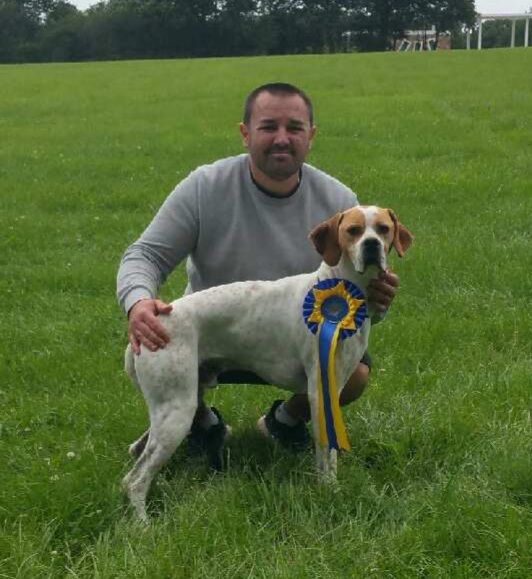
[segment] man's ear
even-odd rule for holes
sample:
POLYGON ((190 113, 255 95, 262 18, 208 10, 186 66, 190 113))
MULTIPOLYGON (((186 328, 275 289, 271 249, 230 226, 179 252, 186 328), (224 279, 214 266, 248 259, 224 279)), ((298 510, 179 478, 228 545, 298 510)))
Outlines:
POLYGON ((339 226, 343 218, 343 213, 337 213, 336 215, 318 225, 312 230, 309 236, 315 247, 318 252, 329 266, 334 266, 338 264, 341 256, 341 251, 338 234, 339 226))
POLYGON ((400 223, 397 217, 394 212, 390 209, 387 210, 394 224, 394 237, 392 243, 392 245, 396 250, 399 257, 403 257, 404 253, 408 250, 411 245, 414 238, 410 231, 404 226, 400 223))
POLYGON ((317 131, 317 127, 314 125, 313 125, 310 130, 310 135, 308 149, 310 150, 312 147, 314 139, 315 136, 317 131))
POLYGON ((241 137, 243 146, 246 148, 248 147, 248 143, 249 131, 247 126, 245 123, 241 122, 239 125, 239 130, 241 137))

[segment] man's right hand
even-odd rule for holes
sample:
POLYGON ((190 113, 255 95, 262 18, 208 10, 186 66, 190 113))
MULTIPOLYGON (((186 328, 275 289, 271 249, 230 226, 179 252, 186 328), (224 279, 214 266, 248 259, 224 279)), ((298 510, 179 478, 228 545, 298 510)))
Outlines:
POLYGON ((151 351, 156 351, 160 348, 164 348, 166 344, 171 340, 163 326, 157 318, 160 314, 167 315, 172 311, 172 305, 163 302, 157 299, 142 299, 134 304, 129 313, 128 337, 134 353, 139 356, 141 343, 151 351))

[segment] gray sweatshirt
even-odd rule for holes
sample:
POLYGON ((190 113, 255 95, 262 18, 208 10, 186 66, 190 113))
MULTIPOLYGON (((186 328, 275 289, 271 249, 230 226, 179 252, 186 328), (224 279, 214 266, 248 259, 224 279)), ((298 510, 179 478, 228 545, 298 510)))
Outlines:
POLYGON ((168 197, 141 237, 128 248, 121 261, 117 279, 117 293, 120 305, 126 313, 139 299, 156 297, 160 286, 176 266, 187 256, 186 268, 188 277, 187 294, 217 285, 246 280, 271 280, 315 270, 322 259, 308 238, 309 232, 318 224, 338 212, 357 205, 357 198, 349 188, 325 173, 307 164, 302 167, 300 184, 295 192, 284 198, 272 197, 256 186, 250 175, 248 155, 242 154, 199 167, 181 182, 168 197))

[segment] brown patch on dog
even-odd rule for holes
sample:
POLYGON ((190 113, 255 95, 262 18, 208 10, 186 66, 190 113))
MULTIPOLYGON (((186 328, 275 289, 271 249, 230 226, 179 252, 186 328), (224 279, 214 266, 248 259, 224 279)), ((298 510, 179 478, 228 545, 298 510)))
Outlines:
POLYGON ((308 236, 313 243, 316 249, 322 256, 325 262, 330 266, 334 266, 338 264, 341 256, 341 250, 339 242, 339 226, 343 219, 344 213, 338 213, 315 227, 308 236))
POLYGON ((360 208, 356 207, 343 212, 343 218, 339 232, 339 244, 342 249, 346 249, 358 241, 364 233, 366 228, 366 216, 360 208))
POLYGON ((410 247, 414 238, 411 232, 403 225, 399 221, 396 215, 391 209, 387 209, 388 214, 394 225, 394 234, 392 244, 400 258, 403 257, 404 254, 410 247))
POLYGON ((374 222, 372 225, 375 231, 382 241, 384 245, 385 252, 389 253, 393 245, 396 227, 394 222, 388 209, 378 208, 374 218, 374 222))

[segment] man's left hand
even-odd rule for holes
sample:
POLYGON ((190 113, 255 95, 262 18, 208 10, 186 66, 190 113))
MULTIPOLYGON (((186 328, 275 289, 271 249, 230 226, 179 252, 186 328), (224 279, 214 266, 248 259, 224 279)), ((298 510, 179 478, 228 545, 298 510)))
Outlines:
POLYGON ((383 313, 387 311, 393 300, 397 292, 399 285, 399 276, 390 271, 380 273, 378 278, 371 280, 368 285, 367 291, 368 297, 368 301, 375 310, 376 312, 383 313))

